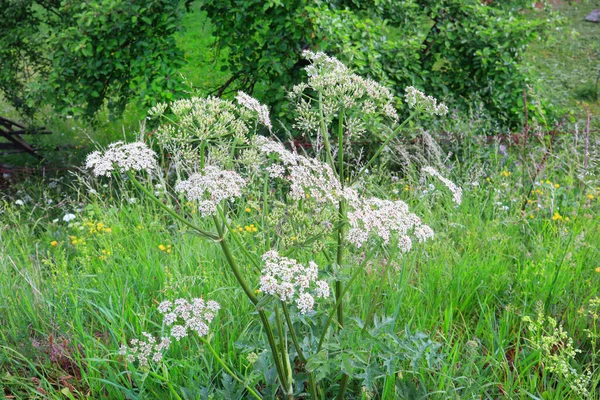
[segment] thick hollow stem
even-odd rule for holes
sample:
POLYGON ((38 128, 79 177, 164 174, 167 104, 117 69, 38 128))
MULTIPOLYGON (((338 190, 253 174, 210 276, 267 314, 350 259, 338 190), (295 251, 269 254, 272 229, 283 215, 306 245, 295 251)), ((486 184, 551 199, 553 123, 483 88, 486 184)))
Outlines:
MULTIPOLYGON (((249 287, 242 275, 224 237, 224 232, 219 220, 216 216, 212 216, 220 239, 219 243, 227 261, 238 282, 251 302, 255 305, 258 303, 258 299, 249 287)), ((288 388, 288 380, 283 367, 277 345, 267 316, 263 309, 259 309, 258 312, 263 326, 266 332, 268 341, 272 352, 276 368, 281 384, 284 388, 288 388)))
POLYGON ((251 302, 256 305, 258 303, 258 299, 248 285, 241 273, 226 241, 224 237, 224 232, 219 220, 215 215, 213 218, 219 237, 218 241, 224 254, 227 261, 236 279, 251 302))
MULTIPOLYGON (((369 252, 361 264, 356 270, 341 292, 340 299, 345 295, 355 280, 362 271, 375 252, 375 248, 369 252)), ((338 302, 336 302, 333 309, 330 313, 322 332, 319 343, 316 353, 320 351, 324 342, 325 337, 329 327, 337 310, 338 302)))
MULTIPOLYGON (((284 315, 288 329, 291 335, 294 346, 298 354, 299 358, 302 363, 306 364, 307 360, 301 348, 294 328, 291 319, 287 305, 283 302, 281 302, 284 315)), ((317 394, 317 387, 315 378, 314 373, 307 371, 309 376, 309 389, 311 394, 311 398, 314 400, 318 399, 317 394)))
POLYGON ((287 383, 284 387, 284 390, 286 398, 293 398, 293 392, 292 381, 293 383, 292 373, 287 346, 287 342, 285 332, 279 313, 279 310, 276 306, 275 311, 275 315, 278 329, 279 333, 279 350, 281 357, 282 361, 283 371, 286 376, 287 383))

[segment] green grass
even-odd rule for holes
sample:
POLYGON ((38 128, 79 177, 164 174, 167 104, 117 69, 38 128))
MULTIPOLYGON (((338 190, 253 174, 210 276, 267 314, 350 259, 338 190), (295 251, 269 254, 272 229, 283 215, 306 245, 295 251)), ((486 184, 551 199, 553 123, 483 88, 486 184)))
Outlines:
POLYGON ((541 78, 542 97, 551 103, 566 110, 573 110, 579 115, 585 114, 582 106, 586 105, 591 108, 593 115, 600 115, 599 103, 600 93, 596 85, 596 81, 600 73, 600 45, 598 41, 598 24, 585 21, 585 17, 593 10, 600 8, 600 0, 589 0, 568 5, 562 5, 558 10, 562 18, 562 23, 557 24, 555 31, 551 31, 549 39, 535 43, 530 47, 526 58, 531 64, 533 71, 541 78))
MULTIPOLYGON (((156 305, 164 299, 202 297, 219 300, 223 306, 209 340, 231 366, 252 370, 239 343, 253 341, 259 328, 249 303, 236 285, 216 244, 190 234, 131 189, 103 187, 83 177, 81 181, 45 183, 27 192, 34 198, 22 206, 14 204, 26 191, 5 198, 0 229, 0 318, 5 328, 1 331, 0 368, 5 393, 22 398, 33 398, 38 386, 54 398, 64 398, 67 387, 80 397, 131 398, 171 398, 169 387, 126 365, 117 354, 120 344, 144 332, 161 332, 156 305), (50 342, 66 344, 54 360, 50 355, 50 342), (62 222, 62 215, 82 207, 72 223, 62 222), (160 245, 172 245, 170 254, 159 249, 160 245), (100 194, 86 192, 85 181, 100 194), (68 386, 61 377, 71 375, 68 386), (98 221, 105 225, 98 232, 98 221)), ((553 181, 539 186, 536 200, 543 208, 529 206, 523 215, 514 200, 520 191, 519 169, 510 161, 506 167, 487 165, 489 181, 481 177, 479 187, 465 187, 465 202, 458 208, 438 197, 422 196, 419 181, 399 181, 400 195, 436 230, 435 241, 397 260, 386 270, 376 262, 349 293, 350 314, 365 319, 372 309, 378 317, 399 311, 396 330, 423 331, 442 345, 443 360, 440 366, 413 370, 407 365, 404 374, 406 384, 418 383, 435 398, 468 398, 472 396, 526 398, 528 394, 541 398, 575 398, 561 378, 547 372, 527 343, 532 338, 521 318, 536 315, 536 304, 548 302, 544 312, 558 319, 582 351, 574 366, 581 371, 594 355, 585 331, 597 323, 588 313, 590 299, 597 298, 600 285, 599 257, 600 188, 591 186, 582 191, 575 176, 564 173, 567 162, 555 162, 541 178, 553 181), (563 220, 551 219, 557 209, 563 220), (505 211, 497 202, 510 206, 505 211)), ((164 369, 156 371, 180 393, 211 384, 220 385, 221 369, 192 337, 169 349, 164 369)), ((262 254, 261 233, 240 235, 243 245, 252 254, 262 254)), ((242 213, 232 222, 243 226, 261 221, 259 213, 242 213)), ((254 287, 259 276, 249 267, 244 272, 254 287)), ((206 226, 195 214, 189 216, 206 226)))
MULTIPOLYGON (((546 315, 556 318, 574 340, 574 346, 582 350, 571 364, 580 374, 589 366, 593 371, 592 387, 598 386, 597 349, 585 330, 597 328, 599 311, 589 304, 600 288, 600 184, 597 158, 593 158, 584 186, 579 179, 583 163, 581 137, 560 137, 536 181, 544 180, 523 213, 520 209, 523 165, 517 153, 505 158, 495 146, 476 147, 462 165, 455 165, 453 178, 465 188, 464 203, 458 208, 441 196, 423 195, 424 183, 409 177, 386 188, 385 195, 404 199, 437 232, 434 241, 393 262, 387 270, 385 256, 372 264, 348 293, 349 314, 362 319, 399 313, 393 329, 401 336, 406 330, 423 332, 441 346, 441 362, 416 368, 405 362, 402 374, 383 377, 373 398, 392 399, 403 390, 406 398, 489 398, 577 399, 562 376, 550 372, 530 343, 538 339, 522 318, 528 315, 535 320, 540 304, 546 315)), ((262 365, 250 365, 247 355, 262 334, 253 309, 237 285, 217 244, 195 236, 127 185, 66 173, 17 184, 0 199, 0 398, 177 398, 202 398, 201 387, 224 387, 221 367, 195 338, 189 337, 171 347, 165 356, 165 366, 154 371, 160 379, 124 362, 118 354, 120 345, 146 331, 157 335, 162 329, 156 305, 164 299, 202 297, 218 300, 223 307, 212 326, 210 342, 229 365, 249 377, 262 365), (68 212, 78 216, 69 224, 61 219, 68 212), (171 246, 171 253, 160 250, 159 245, 171 246)), ((576 108, 584 100, 597 112, 597 102, 582 98, 578 87, 589 87, 597 59, 587 55, 598 46, 593 35, 598 26, 579 22, 589 8, 600 8, 594 1, 567 10, 570 27, 579 33, 533 49, 529 57, 543 77, 549 99, 566 107, 576 108)), ((132 107, 121 122, 102 120, 93 129, 78 121, 47 118, 54 134, 36 143, 45 147, 69 146, 47 154, 52 166, 75 166, 95 147, 123 138, 131 139, 144 112, 132 107)), ((188 29, 180 40, 190 64, 182 72, 199 90, 209 90, 224 79, 219 62, 212 59, 210 28, 201 12, 187 15, 188 29)), ((244 249, 258 256, 265 250, 261 231, 239 235, 244 249)), ((260 226, 261 215, 254 211, 234 216, 232 224, 260 226)), ((543 148, 532 143, 527 151, 529 171, 542 159, 543 148)), ((179 206, 201 225, 211 227, 187 206, 165 198, 168 202, 179 206)), ((17 155, 4 163, 36 165, 36 161, 17 155)), ((256 270, 246 264, 244 272, 255 288, 258 277, 256 270)), ((360 383, 351 383, 351 392, 360 393, 360 383)), ((328 265, 320 254, 314 257, 320 265, 328 265)), ((234 255, 242 250, 233 244, 234 255)), ((591 398, 600 398, 596 388, 591 398)))

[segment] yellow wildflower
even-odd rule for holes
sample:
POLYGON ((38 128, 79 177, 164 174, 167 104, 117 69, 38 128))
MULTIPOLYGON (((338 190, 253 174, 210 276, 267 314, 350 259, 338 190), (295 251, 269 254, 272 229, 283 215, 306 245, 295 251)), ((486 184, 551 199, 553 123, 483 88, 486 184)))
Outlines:
POLYGON ((162 244, 161 244, 157 247, 162 251, 166 251, 167 249, 167 247, 162 244))
POLYGON ((246 213, 250 213, 252 211, 250 207, 246 207, 245 210, 246 213))
POLYGON ((595 270, 596 272, 600 273, 600 267, 596 267, 595 270))
POLYGON ((594 195, 592 194, 587 194, 587 196, 586 196, 589 200, 593 200, 594 199, 594 195))
POLYGON ((58 245, 58 241, 55 240, 50 243, 52 247, 53 246, 54 247, 58 245))
POLYGON ((553 216, 550 218, 555 221, 557 220, 561 220, 564 218, 557 212, 555 212, 553 216))
POLYGON ((554 188, 558 189, 560 186, 560 184, 556 183, 554 184, 554 188))
POLYGON ((505 170, 501 172, 500 175, 500 176, 507 177, 508 177, 512 174, 508 171, 505 170))

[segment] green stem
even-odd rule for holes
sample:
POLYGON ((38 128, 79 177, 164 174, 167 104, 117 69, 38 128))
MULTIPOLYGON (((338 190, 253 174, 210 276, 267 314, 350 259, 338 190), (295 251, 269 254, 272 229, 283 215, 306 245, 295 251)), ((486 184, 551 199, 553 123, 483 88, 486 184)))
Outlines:
POLYGON ((178 214, 173 210, 164 204, 164 203, 154 196, 154 194, 149 191, 136 179, 134 174, 130 170, 127 173, 130 179, 139 190, 140 190, 147 196, 156 204, 161 208, 173 217, 195 231, 202 236, 208 238, 212 240, 218 240, 220 237, 211 232, 206 231, 200 228, 196 225, 187 220, 178 214))
POLYGON ((234 241, 239 247, 246 257, 254 266, 256 268, 260 271, 260 265, 255 259, 255 257, 250 254, 245 245, 241 242, 239 238, 239 234, 235 231, 227 221, 227 219, 225 218, 223 210, 219 207, 217 207, 218 212, 221 219, 233 238, 234 241))
POLYGON ((162 381, 166 383, 169 390, 176 400, 183 400, 177 393, 173 387, 168 379, 152 371, 149 371, 148 374, 149 375, 162 381))
MULTIPOLYGON (((224 237, 224 233, 217 217, 213 215, 213 219, 219 236, 219 243, 227 261, 238 282, 251 302, 256 306, 258 302, 258 299, 249 287, 241 274, 234 258, 224 237)), ((262 309, 258 309, 258 311, 261 321, 266 332, 269 345, 271 349, 280 381, 280 382, 284 388, 288 388, 288 379, 282 364, 275 339, 266 313, 262 309)))
MULTIPOLYGON (((263 187, 263 195, 262 218, 262 226, 263 232, 266 232, 266 219, 268 211, 268 190, 269 176, 267 173, 265 176, 263 187)), ((269 235, 265 235, 266 239, 266 248, 270 250, 270 237, 269 235)))
MULTIPOLYGON (((349 280, 346 285, 342 290, 340 298, 342 298, 347 292, 355 280, 362 271, 368 262, 375 253, 375 246, 367 255, 361 264, 356 270, 349 280)), ((320 351, 324 342, 325 337, 329 327, 337 310, 338 305, 338 301, 337 301, 327 320, 320 338, 318 347, 316 353, 320 351)))
POLYGON ((284 393, 287 398, 293 399, 293 392, 292 383, 293 381, 291 367, 288 354, 287 347, 287 342, 285 333, 284 329, 279 313, 279 308, 275 306, 275 312, 277 325, 279 333, 279 343, 280 349, 279 349, 282 359, 282 363, 287 380, 287 384, 284 388, 284 393))
POLYGON ((340 182, 342 189, 343 189, 345 181, 344 178, 344 145, 343 141, 344 137, 343 132, 344 110, 343 106, 340 110, 338 120, 338 174, 340 182))
POLYGON ((349 381, 349 375, 343 375, 343 376, 340 382, 340 387, 336 400, 344 400, 345 396, 345 392, 346 392, 349 381))
POLYGON ((268 342, 272 352, 275 365, 282 387, 287 387, 287 377, 284 373, 283 366, 282 366, 274 335, 269 323, 268 318, 263 310, 259 310, 259 316, 264 327, 267 335, 268 342))
POLYGON ((211 345, 208 340, 201 336, 200 339, 209 349, 215 358, 230 376, 240 383, 257 399, 262 399, 262 397, 251 387, 243 380, 236 375, 219 356, 215 350, 211 345))
POLYGON ((292 338, 293 343, 296 349, 301 362, 306 363, 307 360, 303 353, 296 335, 290 316, 289 311, 285 302, 281 301, 281 303, 285 319, 292 338))
POLYGON ((258 303, 258 299, 254 293, 250 288, 241 273, 226 241, 224 237, 223 229, 221 225, 217 216, 213 216, 213 218, 219 237, 218 241, 224 254, 227 261, 236 279, 251 302, 255 305, 258 303))
MULTIPOLYGON (((234 258, 225 239, 223 230, 217 217, 213 215, 213 219, 219 236, 219 243, 227 261, 238 282, 251 302, 256 306, 258 302, 258 299, 249 287, 241 274, 234 258)), ((266 332, 269 345, 271 349, 280 381, 283 387, 288 387, 287 375, 285 373, 281 361, 274 336, 267 316, 263 309, 257 309, 263 326, 266 332)))
MULTIPOLYGON (((306 364, 307 360, 303 353, 296 335, 290 316, 288 308, 285 302, 281 302, 284 315, 289 331, 291 335, 294 346, 298 354, 299 358, 302 363, 306 364)), ((309 376, 309 385, 311 393, 311 399, 316 400, 317 398, 317 390, 315 378, 313 373, 307 371, 309 376)))
MULTIPOLYGON (((342 268, 343 261, 344 245, 344 229, 343 222, 345 219, 345 199, 341 199, 339 202, 338 215, 340 225, 337 230, 337 246, 336 263, 338 268, 338 272, 341 272, 342 268)), ((338 280, 335 283, 335 291, 337 307, 337 314, 339 326, 340 328, 343 327, 344 322, 343 315, 343 296, 341 295, 342 291, 342 282, 338 280)))
POLYGON ((333 161, 333 157, 331 151, 328 132, 327 127, 325 123, 322 103, 323 101, 322 97, 322 93, 319 92, 319 99, 318 104, 319 102, 320 125, 323 137, 323 140, 326 151, 327 160, 334 171, 335 171, 335 165, 333 161))
POLYGON ((359 171, 354 178, 353 183, 357 181, 357 180, 364 172, 376 159, 389 143, 392 140, 397 136, 400 130, 418 113, 414 112, 406 119, 392 131, 391 135, 385 140, 375 153, 370 159, 359 171))

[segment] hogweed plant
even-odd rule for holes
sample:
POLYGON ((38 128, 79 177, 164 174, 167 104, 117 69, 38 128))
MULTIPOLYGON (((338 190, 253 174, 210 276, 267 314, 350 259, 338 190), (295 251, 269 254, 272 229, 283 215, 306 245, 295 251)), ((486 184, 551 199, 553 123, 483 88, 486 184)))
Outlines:
MULTIPOLYGON (((388 89, 373 81, 357 76, 337 60, 322 53, 306 52, 308 81, 294 87, 288 96, 297 114, 295 126, 311 145, 313 151, 302 153, 268 137, 258 135, 255 131, 271 132, 273 127, 266 107, 244 93, 238 93, 237 104, 215 98, 182 100, 154 107, 149 114, 159 124, 156 133, 156 147, 169 154, 176 168, 173 197, 194 204, 203 222, 184 214, 185 207, 177 208, 156 197, 152 189, 152 180, 160 171, 157 154, 142 142, 113 144, 104 152, 89 154, 87 165, 97 176, 122 175, 158 206, 187 228, 219 246, 229 269, 247 298, 254 306, 263 331, 271 361, 277 374, 280 395, 287 399, 300 396, 313 398, 345 398, 350 380, 362 378, 361 386, 369 387, 379 377, 399 373, 401 361, 410 358, 406 350, 410 346, 394 332, 395 319, 372 317, 372 321, 355 322, 345 317, 353 309, 345 295, 369 263, 378 258, 395 259, 414 249, 414 243, 422 243, 434 238, 434 231, 401 200, 384 199, 368 194, 365 183, 366 172, 409 120, 421 113, 444 115, 448 108, 413 88, 407 88, 406 100, 413 113, 400 124, 394 104, 396 100, 388 89), (260 213, 259 232, 253 245, 249 245, 234 222, 239 215, 254 210, 260 213), (363 160, 346 156, 374 129, 387 134, 363 160), (368 364, 357 353, 347 352, 349 338, 363 335, 369 339, 363 343, 371 352, 368 364), (376 377, 365 377, 378 362, 381 369, 376 377), (368 331, 369 324, 375 324, 377 331, 368 331), (373 345, 384 340, 385 346, 373 345)), ((264 381, 251 383, 230 368, 210 346, 208 327, 219 307, 215 301, 180 300, 160 302, 159 310, 163 315, 163 327, 170 333, 158 339, 147 333, 122 348, 122 354, 144 369, 159 361, 173 340, 179 341, 193 331, 209 349, 223 368, 255 398, 261 398, 264 381)), ((440 179, 452 193, 455 203, 461 203, 462 190, 431 167, 423 171, 440 179)), ((407 338, 422 347, 415 359, 426 353, 421 349, 436 345, 422 336, 407 334, 407 338)), ((428 361, 433 363, 436 352, 431 350, 428 361)))

